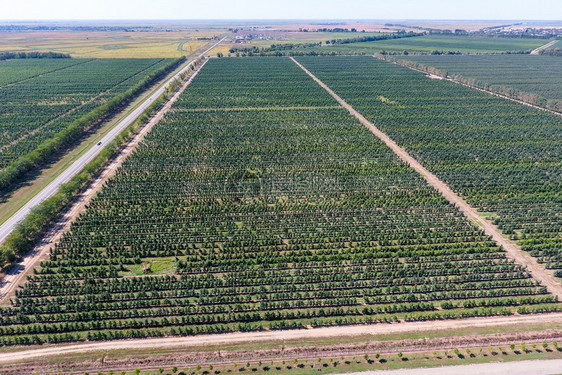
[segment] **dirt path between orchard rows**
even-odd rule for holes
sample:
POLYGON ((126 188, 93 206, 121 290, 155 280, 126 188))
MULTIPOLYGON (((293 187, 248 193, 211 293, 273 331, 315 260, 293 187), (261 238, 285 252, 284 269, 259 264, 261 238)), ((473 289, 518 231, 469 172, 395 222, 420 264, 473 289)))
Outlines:
POLYGON ((523 266, 537 280, 547 287, 548 291, 562 300, 562 284, 531 256, 520 249, 514 242, 503 236, 495 226, 480 216, 475 208, 471 207, 465 200, 451 190, 447 184, 429 171, 414 158, 410 155, 385 133, 380 130, 352 107, 326 85, 291 56, 291 59, 346 109, 375 135, 387 145, 401 159, 425 178, 427 182, 442 194, 448 201, 456 206, 467 218, 478 226, 497 243, 502 246, 509 258, 513 259, 519 264, 523 266))
MULTIPOLYGON (((160 368, 201 366, 206 369, 210 366, 231 366, 237 363, 249 362, 259 366, 259 361, 266 363, 270 362, 293 361, 296 357, 299 362, 321 359, 348 357, 362 357, 366 354, 372 356, 378 353, 384 357, 402 352, 407 356, 434 353, 440 351, 449 358, 448 351, 461 350, 471 350, 477 353, 485 351, 497 360, 510 359, 504 357, 512 344, 518 348, 511 350, 514 354, 523 354, 519 351, 521 342, 529 347, 529 352, 544 352, 542 344, 546 343, 551 347, 545 351, 555 358, 560 358, 560 348, 556 349, 553 343, 562 341, 562 329, 550 329, 543 331, 469 335, 441 337, 404 338, 385 340, 377 340, 375 336, 352 337, 349 343, 312 342, 308 339, 304 346, 301 341, 288 342, 281 340, 271 342, 238 346, 218 345, 211 347, 195 347, 177 346, 173 348, 153 348, 137 350, 131 349, 118 352, 105 350, 79 354, 78 361, 69 358, 76 358, 76 354, 67 354, 46 360, 40 357, 5 365, 0 364, 0 374, 13 375, 28 375, 33 372, 71 375, 76 372, 89 373, 130 371, 135 368, 156 373, 160 368)), ((510 358, 517 360, 521 358, 510 358)))
POLYGON ((33 270, 42 260, 46 259, 52 247, 59 242, 63 234, 67 232, 74 221, 86 208, 95 194, 100 190, 108 179, 112 177, 123 162, 133 151, 136 147, 144 138, 147 133, 162 119, 164 115, 177 100, 193 79, 208 60, 205 60, 194 72, 175 94, 150 120, 125 146, 113 160, 105 166, 96 179, 82 192, 77 196, 69 209, 60 216, 52 227, 37 246, 33 249, 32 253, 25 257, 15 270, 5 275, 0 284, 0 304, 7 302, 6 300, 11 296, 16 288, 24 282, 27 274, 33 270))
MULTIPOLYGON (((5 364, 45 357, 61 355, 69 356, 74 353, 83 353, 110 350, 132 350, 155 349, 158 354, 157 349, 174 348, 183 348, 209 346, 214 346, 243 343, 256 344, 266 342, 285 342, 285 340, 297 340, 303 342, 309 339, 322 339, 350 337, 365 337, 365 341, 369 340, 369 336, 399 334, 403 333, 441 331, 455 329, 486 328, 517 324, 517 325, 530 324, 548 320, 554 324, 562 324, 562 313, 500 317, 483 317, 452 320, 388 323, 365 325, 328 327, 299 330, 270 331, 254 332, 239 332, 181 337, 148 338, 144 339, 120 340, 51 346, 12 352, 0 352, 0 364, 5 364)), ((484 345, 488 345, 487 341, 484 345)))
POLYGON ((546 49, 551 46, 555 44, 559 40, 553 40, 546 44, 539 47, 535 49, 530 52, 531 55, 539 55, 542 50, 546 49))

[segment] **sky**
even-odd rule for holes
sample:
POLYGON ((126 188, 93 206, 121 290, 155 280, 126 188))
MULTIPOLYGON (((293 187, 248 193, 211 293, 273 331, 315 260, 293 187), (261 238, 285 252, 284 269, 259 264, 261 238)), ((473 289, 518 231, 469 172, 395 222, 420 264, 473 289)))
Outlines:
POLYGON ((118 20, 137 19, 141 20, 236 19, 408 19, 525 20, 560 20, 562 16, 562 0, 326 0, 132 0, 0 0, 0 20, 118 20))

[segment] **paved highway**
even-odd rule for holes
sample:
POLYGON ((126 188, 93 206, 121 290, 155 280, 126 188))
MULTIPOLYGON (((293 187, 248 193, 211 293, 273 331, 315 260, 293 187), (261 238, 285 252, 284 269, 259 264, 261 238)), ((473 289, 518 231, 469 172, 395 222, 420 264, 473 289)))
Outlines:
MULTIPOLYGON (((165 90, 173 81, 190 68, 193 63, 193 61, 171 78, 160 88, 155 92, 130 114, 113 128, 109 133, 104 136, 100 143, 96 144, 64 171, 53 181, 38 193, 17 212, 0 226, 0 243, 4 242, 9 235, 15 228, 19 222, 23 220, 31 211, 31 210, 56 193, 59 187, 70 180, 74 176, 81 171, 83 167, 95 158, 107 144, 111 142, 116 136, 139 117, 165 90)), ((226 37, 217 42, 201 53, 198 57, 202 57, 226 38, 226 37)))

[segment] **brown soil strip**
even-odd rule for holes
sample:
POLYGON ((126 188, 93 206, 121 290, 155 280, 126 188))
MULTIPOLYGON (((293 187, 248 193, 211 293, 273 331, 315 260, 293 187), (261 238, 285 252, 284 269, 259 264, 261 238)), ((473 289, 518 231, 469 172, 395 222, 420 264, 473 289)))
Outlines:
POLYGON ((429 171, 388 136, 377 128, 374 124, 369 121, 303 66, 292 57, 291 59, 346 109, 375 135, 387 145, 401 159, 425 178, 427 182, 442 194, 449 202, 453 204, 471 221, 479 227, 506 251, 507 256, 526 268, 532 276, 546 286, 549 292, 561 299, 562 299, 562 284, 553 276, 548 273, 543 266, 538 263, 535 258, 524 252, 513 242, 501 234, 497 228, 488 221, 483 219, 478 213, 476 209, 472 207, 463 199, 451 190, 447 184, 429 171))

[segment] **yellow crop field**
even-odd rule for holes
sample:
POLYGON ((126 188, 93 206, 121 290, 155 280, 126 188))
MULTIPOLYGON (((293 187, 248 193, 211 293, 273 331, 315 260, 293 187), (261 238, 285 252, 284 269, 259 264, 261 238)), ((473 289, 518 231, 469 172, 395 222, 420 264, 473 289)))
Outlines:
POLYGON ((50 51, 67 53, 75 57, 118 58, 154 58, 159 57, 172 58, 188 55, 208 43, 208 39, 220 34, 215 32, 129 32, 107 32, 103 31, 83 32, 53 31, 34 31, 24 33, 4 32, 0 33, 0 51, 50 51))

